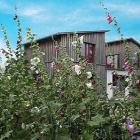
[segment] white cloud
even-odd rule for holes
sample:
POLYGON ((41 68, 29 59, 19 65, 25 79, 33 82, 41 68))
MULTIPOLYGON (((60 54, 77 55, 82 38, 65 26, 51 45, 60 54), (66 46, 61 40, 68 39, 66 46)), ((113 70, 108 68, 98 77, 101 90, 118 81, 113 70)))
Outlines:
POLYGON ((139 14, 140 12, 140 5, 138 5, 130 3, 108 3, 104 5, 107 7, 107 8, 113 10, 111 11, 116 11, 122 13, 120 14, 124 14, 130 17, 140 18, 139 14))
POLYGON ((7 9, 8 11, 12 8, 11 7, 8 3, 5 2, 7 1, 1 0, 0 3, 0 10, 4 10, 6 13, 7 9))
POLYGON ((19 8, 19 16, 24 16, 22 17, 31 18, 29 19, 36 23, 39 23, 48 21, 49 17, 49 15, 47 13, 46 7, 45 9, 43 6, 31 5, 33 6, 27 6, 19 8))
POLYGON ((44 12, 45 12, 45 9, 43 7, 33 6, 29 6, 25 7, 21 8, 23 9, 19 9, 20 13, 19 11, 20 15, 29 17, 38 16, 44 12))

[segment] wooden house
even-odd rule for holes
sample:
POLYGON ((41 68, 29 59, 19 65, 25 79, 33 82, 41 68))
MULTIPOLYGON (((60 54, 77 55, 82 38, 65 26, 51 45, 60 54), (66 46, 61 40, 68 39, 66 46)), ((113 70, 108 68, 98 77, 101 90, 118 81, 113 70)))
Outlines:
MULTIPOLYGON (((118 79, 123 81, 128 74, 128 72, 124 70, 124 64, 126 49, 125 51, 124 43, 125 41, 125 45, 127 45, 129 51, 129 55, 131 59, 132 57, 131 64, 136 68, 134 69, 139 70, 140 68, 140 56, 136 53, 140 51, 140 43, 135 40, 132 38, 127 38, 129 39, 121 40, 111 41, 106 43, 106 62, 107 82, 107 92, 109 95, 111 97, 113 93, 112 86, 115 87, 117 87, 116 82, 118 79), (111 83, 112 83, 112 85, 108 84, 111 83), (115 70, 115 75, 114 73, 115 70)), ((126 94, 128 94, 127 92, 126 90, 126 94)))
MULTIPOLYGON (((95 72, 96 71, 106 82, 106 75, 105 52, 105 32, 107 32, 107 30, 102 30, 100 31, 84 31, 76 32, 76 35, 77 33, 79 37, 83 36, 84 38, 84 45, 82 46, 81 51, 82 55, 86 58, 89 63, 90 64, 95 66, 96 68, 95 72)), ((45 53, 44 59, 46 66, 46 67, 50 74, 52 73, 51 66, 51 64, 53 60, 53 54, 54 40, 58 42, 59 43, 63 44, 66 48, 68 55, 75 60, 76 60, 76 56, 77 57, 73 49, 72 43, 71 42, 73 41, 74 33, 72 32, 61 32, 54 34, 37 40, 37 41, 39 44, 41 51, 45 53)), ((32 55, 32 51, 30 47, 30 43, 26 43, 25 46, 25 51, 28 59, 31 59, 32 55)))

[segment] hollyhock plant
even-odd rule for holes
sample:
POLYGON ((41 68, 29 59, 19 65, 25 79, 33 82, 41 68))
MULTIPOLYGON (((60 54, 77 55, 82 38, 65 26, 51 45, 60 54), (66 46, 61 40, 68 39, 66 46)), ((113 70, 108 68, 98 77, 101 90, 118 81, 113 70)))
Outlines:
POLYGON ((91 82, 87 83, 86 82, 86 86, 90 89, 93 89, 93 86, 91 82))
POLYGON ((51 68, 56 68, 56 63, 54 62, 51 63, 51 68))
POLYGON ((37 66, 37 65, 40 61, 41 60, 37 57, 35 57, 31 59, 31 65, 36 66, 37 66))
POLYGON ((83 45, 84 43, 84 35, 83 35, 78 39, 80 40, 80 44, 83 45))
POLYGON ((140 80, 138 80, 140 79, 136 80, 136 84, 140 84, 140 80))
POLYGON ((71 46, 76 47, 77 45, 77 41, 74 41, 70 43, 73 45, 71 46))
POLYGON ((55 52, 59 52, 60 49, 58 45, 56 45, 53 47, 55 52))
POLYGON ((92 73, 90 72, 86 72, 87 76, 88 79, 92 78, 92 73))
POLYGON ((107 20, 109 24, 113 21, 113 18, 108 14, 106 18, 106 20, 107 20))
POLYGON ((127 128, 130 133, 134 133, 135 129, 134 130, 134 126, 131 119, 129 117, 127 120, 127 128))
POLYGON ((71 67, 73 68, 71 69, 75 69, 74 70, 78 76, 79 75, 81 74, 81 66, 77 65, 75 65, 71 67))

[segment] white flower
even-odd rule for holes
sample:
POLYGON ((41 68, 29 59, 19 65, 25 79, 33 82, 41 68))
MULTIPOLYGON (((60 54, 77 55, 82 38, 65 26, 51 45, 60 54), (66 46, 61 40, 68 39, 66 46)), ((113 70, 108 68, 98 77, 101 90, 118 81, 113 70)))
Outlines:
POLYGON ((73 67, 77 75, 80 75, 81 73, 81 66, 77 65, 74 65, 73 67))
POLYGON ((56 66, 55 62, 52 62, 51 64, 51 68, 54 68, 56 66))
POLYGON ((34 72, 37 74, 40 72, 37 70, 34 72))
POLYGON ((45 56, 45 53, 43 52, 40 53, 44 56, 45 56))
POLYGON ((31 104, 27 101, 24 102, 26 107, 29 107, 30 105, 31 104))
POLYGON ((86 83, 86 85, 89 89, 93 89, 92 83, 86 83))
POLYGON ((36 66, 37 66, 37 65, 40 61, 41 60, 37 57, 33 57, 35 58, 31 59, 31 65, 36 66))
POLYGON ((31 113, 39 113, 40 111, 41 110, 37 107, 35 107, 31 109, 31 113))
POLYGON ((58 126, 61 128, 62 128, 62 125, 58 126))
POLYGON ((26 129, 24 128, 26 127, 24 123, 22 123, 21 126, 22 129, 26 129))
POLYGON ((34 68, 36 67, 32 66, 29 68, 33 71, 36 69, 34 68))
POLYGON ((125 81, 128 82, 131 80, 128 78, 126 78, 125 81))
POLYGON ((74 41, 70 43, 73 45, 71 46, 76 47, 77 45, 77 41, 74 41))
POLYGON ((78 39, 80 40, 80 44, 84 44, 84 35, 83 35, 78 39))
POLYGON ((10 80, 11 80, 11 77, 9 76, 6 77, 10 80))
POLYGON ((74 62, 74 60, 75 59, 71 58, 71 61, 74 62))
POLYGON ((92 73, 90 72, 86 72, 88 80, 89 79, 92 77, 92 73))

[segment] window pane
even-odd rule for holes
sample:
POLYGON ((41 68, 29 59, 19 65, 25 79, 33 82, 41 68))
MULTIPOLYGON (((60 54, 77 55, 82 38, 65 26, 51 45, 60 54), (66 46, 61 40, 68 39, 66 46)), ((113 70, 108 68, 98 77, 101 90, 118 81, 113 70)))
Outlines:
POLYGON ((95 50, 94 52, 95 47, 94 44, 86 43, 85 44, 85 59, 87 59, 88 63, 94 63, 94 56, 95 50))

